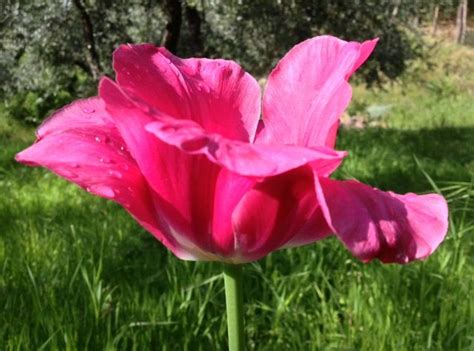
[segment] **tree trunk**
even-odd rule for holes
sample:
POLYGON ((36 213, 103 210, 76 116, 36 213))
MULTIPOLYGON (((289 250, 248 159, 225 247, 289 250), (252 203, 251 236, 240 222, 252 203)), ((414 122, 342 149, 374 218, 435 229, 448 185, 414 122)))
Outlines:
POLYGON ((457 9, 456 28, 456 32, 455 39, 457 43, 462 44, 464 43, 466 31, 466 27, 467 15, 468 5, 467 0, 459 0, 458 11, 457 9))
POLYGON ((436 35, 437 28, 439 15, 439 4, 436 4, 434 8, 432 23, 432 31, 431 33, 433 36, 436 35))
POLYGON ((100 62, 98 53, 96 49, 92 21, 84 5, 81 0, 73 0, 74 5, 75 5, 79 12, 82 23, 83 33, 85 43, 86 47, 86 60, 89 67, 89 70, 93 78, 97 81, 100 76, 101 72, 100 62))
POLYGON ((161 45, 167 48, 171 52, 175 54, 178 46, 181 28, 182 18, 182 8, 180 0, 165 0, 163 5, 163 9, 167 18, 167 22, 162 40, 161 45))
POLYGON ((203 45, 201 33, 201 18, 199 13, 196 7, 187 5, 186 3, 185 8, 185 12, 187 24, 190 32, 190 41, 188 45, 191 51, 194 56, 202 56, 203 52, 203 45))

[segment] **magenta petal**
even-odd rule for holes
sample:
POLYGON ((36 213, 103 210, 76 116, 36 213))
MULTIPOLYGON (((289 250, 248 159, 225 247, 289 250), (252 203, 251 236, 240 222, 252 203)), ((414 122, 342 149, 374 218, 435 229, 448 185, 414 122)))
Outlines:
POLYGON ((86 99, 78 100, 71 104, 65 106, 54 113, 44 121, 37 131, 37 137, 42 138, 50 134, 59 133, 66 130, 87 130, 89 127, 94 128, 114 128, 113 122, 112 120, 105 110, 105 104, 100 98, 96 97, 86 99))
MULTIPOLYGON (((243 176, 265 177, 279 174, 311 162, 319 175, 327 175, 338 167, 346 153, 338 152, 326 147, 309 148, 286 145, 256 145, 236 140, 232 140, 207 131, 194 121, 173 118, 149 108, 145 104, 133 101, 111 79, 102 79, 100 86, 100 95, 107 104, 107 109, 114 118, 117 127, 129 146, 142 171, 154 189, 158 192, 160 187, 154 187, 154 183, 162 177, 159 168, 153 160, 164 159, 159 155, 162 142, 177 147, 180 151, 193 155, 204 155, 212 162, 233 172, 243 176)), ((166 163, 170 161, 168 156, 166 163)))
POLYGON ((195 156, 189 155, 176 148, 161 141, 145 130, 145 126, 155 120, 154 116, 141 110, 115 83, 107 78, 100 81, 99 92, 106 103, 107 110, 113 118, 115 124, 147 182, 156 194, 155 205, 160 215, 160 219, 166 233, 176 239, 190 254, 190 258, 199 259, 206 259, 206 251, 210 253, 213 249, 212 243, 209 239, 209 227, 211 222, 216 179, 219 172, 219 167, 210 162, 203 156, 195 156))
POLYGON ((236 208, 232 218, 235 235, 236 252, 249 261, 256 260, 263 257, 273 251, 283 247, 297 246, 310 243, 323 238, 329 234, 330 230, 323 217, 315 196, 313 175, 309 167, 303 167, 274 177, 268 178, 257 184, 249 191, 244 196, 236 208))
POLYGON ((214 134, 208 134, 192 122, 162 118, 147 125, 146 129, 161 140, 171 145, 175 145, 185 152, 192 154, 204 154, 213 162, 239 175, 258 177, 267 177, 283 173, 312 162, 319 175, 327 175, 333 172, 340 164, 347 153, 337 151, 324 147, 309 148, 287 145, 252 144, 226 139, 214 134))
POLYGON ((114 67, 119 85, 129 94, 137 97, 154 108, 170 116, 177 118, 194 120, 207 131, 220 134, 226 138, 248 141, 253 141, 260 113, 260 87, 254 78, 243 70, 238 64, 232 61, 217 59, 181 59, 173 55, 164 48, 159 48, 146 44, 144 45, 122 45, 114 52, 114 67))
POLYGON ((214 204, 211 235, 215 247, 222 256, 231 257, 234 262, 242 262, 246 260, 238 250, 238 242, 235 236, 235 230, 232 219, 233 214, 236 207, 241 201, 244 195, 256 184, 256 180, 248 177, 240 176, 225 169, 222 169, 216 181, 216 189, 214 197, 214 204))
MULTIPOLYGON (((245 190, 255 182, 243 179, 232 180, 232 176, 217 164, 208 160, 205 155, 197 154, 192 151, 201 144, 199 140, 184 140, 184 147, 189 151, 184 151, 146 131, 145 126, 159 119, 166 119, 172 125, 177 122, 188 124, 206 134, 195 122, 167 117, 152 111, 142 104, 137 105, 110 79, 102 79, 99 92, 106 102, 107 108, 146 180, 156 193, 155 205, 160 214, 160 219, 167 233, 192 255, 191 259, 206 260, 218 260, 233 253, 233 234, 230 220, 233 209, 245 190)), ((173 135, 173 129, 168 126, 168 132, 173 135)))
POLYGON ((445 199, 438 194, 418 195, 411 193, 400 195, 390 192, 385 192, 355 181, 338 181, 320 177, 316 183, 317 195, 327 221, 338 236, 355 256, 364 261, 368 261, 377 258, 386 263, 406 263, 413 260, 422 259, 428 256, 437 248, 444 238, 447 232, 448 222, 448 208, 445 199))
POLYGON ((69 105, 57 112, 41 126, 38 132, 39 138, 37 142, 16 156, 16 160, 29 165, 46 167, 62 177, 99 196, 113 200, 122 205, 142 225, 178 256, 185 255, 172 238, 165 236, 161 231, 157 218, 150 190, 133 159, 128 152, 124 142, 104 108, 103 102, 97 98, 78 101, 69 105))
POLYGON ((289 51, 270 74, 263 102, 263 118, 265 127, 257 138, 257 143, 279 143, 294 144, 304 146, 326 146, 333 147, 337 130, 339 118, 349 103, 352 95, 351 88, 347 81, 352 73, 366 60, 375 46, 377 40, 368 41, 363 43, 348 42, 329 36, 321 36, 302 42, 289 51))
POLYGON ((322 147, 315 149, 281 145, 255 145, 225 138, 219 135, 207 132, 193 121, 176 119, 165 115, 131 99, 110 79, 103 79, 100 86, 100 94, 106 103, 107 109, 149 184, 160 198, 156 203, 169 234, 176 238, 177 242, 200 259, 212 260, 224 257, 236 262, 242 255, 235 251, 237 248, 231 219, 233 210, 247 191, 256 181, 255 177, 263 178, 286 172, 291 169, 310 163, 318 174, 328 174, 339 165, 345 153, 322 147))

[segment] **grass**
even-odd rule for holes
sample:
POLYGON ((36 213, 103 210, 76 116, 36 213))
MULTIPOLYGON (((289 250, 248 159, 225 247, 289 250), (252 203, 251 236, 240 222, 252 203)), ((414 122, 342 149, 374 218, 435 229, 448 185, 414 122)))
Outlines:
MULTIPOLYGON (((469 84, 474 84, 473 70, 461 82, 457 68, 445 67, 449 53, 458 55, 468 49, 442 46, 441 50, 446 56, 429 71, 421 64, 416 75, 378 90, 355 89, 355 113, 364 113, 365 106, 375 103, 395 105, 383 118, 389 128, 346 129, 341 131, 338 147, 351 153, 337 177, 354 177, 387 190, 425 192, 437 187, 448 197, 451 213, 449 235, 438 251, 427 260, 404 266, 360 263, 350 255, 336 239, 325 240, 313 245, 276 252, 264 259, 245 267, 246 332, 249 350, 472 350, 474 346, 474 227, 473 205, 474 187, 474 114, 469 84), (432 85, 447 83, 454 91, 445 97, 444 87, 437 92, 420 79, 431 77, 432 85)), ((225 306, 221 265, 217 263, 180 262, 140 227, 117 205, 89 195, 42 169, 32 169, 16 164, 12 159, 13 155, 32 141, 32 130, 1 120, 0 138, 0 349, 5 350, 125 350, 157 349, 162 350, 222 350, 226 348, 225 306)))

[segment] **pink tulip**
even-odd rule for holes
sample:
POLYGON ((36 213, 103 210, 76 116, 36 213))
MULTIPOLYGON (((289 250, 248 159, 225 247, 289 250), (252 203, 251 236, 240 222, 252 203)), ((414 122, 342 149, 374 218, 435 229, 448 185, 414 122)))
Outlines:
POLYGON ((304 41, 293 48, 279 63, 270 75, 263 99, 263 117, 260 121, 261 93, 256 80, 233 61, 204 59, 180 59, 164 49, 148 45, 122 45, 114 53, 115 81, 103 77, 99 85, 99 96, 74 102, 53 114, 38 130, 36 143, 16 156, 16 160, 31 165, 45 167, 92 193, 119 203, 139 222, 179 258, 189 260, 212 260, 238 263, 257 260, 275 250, 312 243, 334 233, 357 258, 367 261, 377 258, 384 262, 404 263, 429 256, 442 241, 447 231, 447 204, 442 196, 434 194, 420 196, 413 194, 400 195, 379 190, 353 180, 345 181, 332 180, 328 177, 341 163, 346 153, 334 150, 339 121, 351 98, 350 76, 370 55, 378 41, 348 42, 329 36, 321 36, 304 41))

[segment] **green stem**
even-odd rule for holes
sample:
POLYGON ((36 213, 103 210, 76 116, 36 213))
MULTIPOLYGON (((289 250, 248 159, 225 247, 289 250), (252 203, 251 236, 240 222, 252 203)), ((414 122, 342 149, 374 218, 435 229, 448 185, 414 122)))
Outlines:
POLYGON ((242 265, 226 264, 224 268, 224 275, 226 299, 227 320, 228 332, 228 341, 229 351, 244 351, 244 339, 243 306, 242 274, 242 265))

